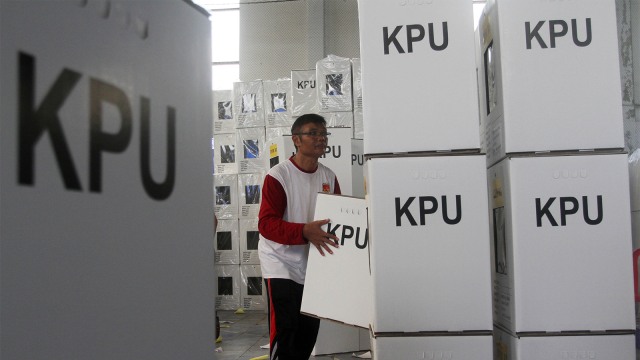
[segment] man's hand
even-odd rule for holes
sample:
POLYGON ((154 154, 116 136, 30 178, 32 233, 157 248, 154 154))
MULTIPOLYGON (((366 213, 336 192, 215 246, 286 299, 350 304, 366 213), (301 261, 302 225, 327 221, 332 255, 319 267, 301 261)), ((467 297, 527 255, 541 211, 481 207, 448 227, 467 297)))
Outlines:
POLYGON ((332 250, 330 249, 329 245, 337 248, 339 247, 338 242, 339 240, 337 236, 324 231, 321 227, 331 221, 328 219, 324 219, 311 222, 304 225, 303 230, 303 237, 311 244, 316 247, 321 255, 325 256, 323 249, 327 251, 329 254, 333 254, 332 250))

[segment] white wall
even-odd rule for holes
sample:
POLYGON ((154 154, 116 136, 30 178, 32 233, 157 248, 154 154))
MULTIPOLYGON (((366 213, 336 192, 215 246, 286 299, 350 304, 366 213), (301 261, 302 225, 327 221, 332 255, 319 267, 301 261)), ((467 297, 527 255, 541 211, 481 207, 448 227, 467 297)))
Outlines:
POLYGON ((257 79, 272 80, 284 77, 290 77, 290 70, 315 69, 315 63, 329 54, 350 58, 359 57, 359 40, 357 6, 357 0, 303 0, 267 3, 248 3, 240 5, 240 81, 248 81, 257 79))

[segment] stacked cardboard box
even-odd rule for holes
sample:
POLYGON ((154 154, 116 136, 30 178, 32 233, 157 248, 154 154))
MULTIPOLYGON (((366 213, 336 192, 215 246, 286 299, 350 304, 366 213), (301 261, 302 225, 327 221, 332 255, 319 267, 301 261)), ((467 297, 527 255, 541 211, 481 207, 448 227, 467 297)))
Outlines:
POLYGON ((391 2, 366 0, 359 2, 361 53, 366 197, 368 208, 372 291, 371 338, 373 358, 381 359, 420 357, 425 358, 492 359, 492 329, 490 279, 490 253, 486 182, 486 158, 480 151, 472 1, 391 2))
POLYGON ((634 360, 634 315, 631 252, 631 231, 627 156, 622 152, 623 140, 615 7, 614 1, 587 0, 577 3, 536 0, 518 1, 490 0, 484 10, 477 33, 479 66, 480 110, 483 133, 483 148, 487 150, 492 234, 495 341, 496 356, 508 360, 586 358, 602 357, 634 360))

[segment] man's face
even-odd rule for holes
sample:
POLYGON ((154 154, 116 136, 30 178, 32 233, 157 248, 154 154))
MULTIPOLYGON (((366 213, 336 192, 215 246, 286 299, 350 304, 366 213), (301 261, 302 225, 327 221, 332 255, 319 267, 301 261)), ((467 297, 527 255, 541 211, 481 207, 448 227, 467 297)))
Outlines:
POLYGON ((301 130, 296 133, 300 135, 293 135, 293 141, 297 148, 297 151, 306 156, 319 158, 325 154, 325 149, 328 143, 326 127, 319 124, 308 123, 302 126, 301 130))

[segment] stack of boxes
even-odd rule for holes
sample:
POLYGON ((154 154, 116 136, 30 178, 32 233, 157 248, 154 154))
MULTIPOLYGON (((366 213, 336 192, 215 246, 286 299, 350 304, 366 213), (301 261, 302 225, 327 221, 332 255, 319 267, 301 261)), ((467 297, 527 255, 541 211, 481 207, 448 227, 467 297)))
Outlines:
MULTIPOLYGON (((238 152, 238 165, 230 165, 224 154, 235 140, 236 149, 246 148, 246 141, 258 137, 261 129, 264 133, 264 141, 257 140, 262 165, 260 175, 262 180, 267 170, 295 154, 295 148, 291 139, 291 125, 298 116, 309 113, 321 114, 327 121, 328 130, 331 134, 326 153, 319 161, 336 172, 343 194, 364 197, 363 175, 362 134, 360 129, 360 139, 354 139, 353 120, 352 60, 332 55, 317 62, 315 70, 291 70, 291 79, 282 79, 271 81, 235 83, 235 98, 231 91, 214 92, 214 110, 219 108, 218 117, 214 122, 216 175, 215 183, 223 186, 234 181, 229 174, 234 170, 237 174, 239 205, 235 208, 230 204, 216 207, 217 214, 234 214, 238 210, 240 251, 239 264, 252 264, 255 270, 259 270, 259 261, 257 253, 259 201, 253 210, 247 202, 248 197, 243 178, 254 179, 255 174, 244 174, 249 171, 259 168, 245 159, 240 159, 244 154, 238 152), (260 97, 251 95, 259 93, 258 82, 263 86, 264 119, 265 124, 261 126, 261 120, 250 117, 256 114, 239 114, 245 109, 260 108, 260 97), (228 101, 236 101, 233 118, 237 119, 231 127, 224 109, 229 108, 228 101), (217 98, 224 102, 219 106, 217 98)), ((360 350, 368 347, 368 336, 363 342, 360 330, 323 320, 314 355, 360 350)), ((357 77, 357 92, 361 100, 360 81, 357 77)), ((248 267, 243 267, 242 278, 249 272, 248 267)), ((224 273, 229 267, 219 269, 224 273)), ((235 191, 229 185, 229 192, 235 191)), ((217 258, 225 257, 222 253, 217 258)))
POLYGON ((487 157, 492 234, 494 318, 495 326, 494 345, 497 358, 513 360, 536 359, 634 359, 634 312, 627 156, 624 152, 615 6, 615 1, 585 0, 580 2, 535 0, 518 1, 490 0, 484 10, 477 33, 478 48, 481 127, 487 157))
POLYGON ((265 119, 269 120, 272 125, 279 125, 285 117, 272 115, 286 113, 286 90, 282 97, 276 92, 263 93, 263 81, 234 83, 234 90, 213 91, 213 103, 214 117, 213 124, 215 213, 219 221, 215 242, 215 266, 218 279, 217 284, 216 309, 221 310, 236 310, 240 308, 248 310, 266 310, 266 295, 263 291, 263 284, 257 251, 257 221, 261 198, 261 190, 267 166, 264 146, 266 142, 265 119), (272 106, 264 106, 270 102, 272 106))
MULTIPOLYGON (((319 160, 336 172, 344 194, 352 195, 353 179, 359 179, 362 183, 362 157, 360 152, 354 157, 352 151, 353 124, 351 77, 351 59, 330 56, 319 61, 317 65, 322 79, 321 86, 316 86, 316 70, 290 72, 297 86, 289 79, 242 82, 234 83, 234 90, 213 91, 214 120, 213 125, 215 212, 224 229, 238 228, 238 236, 227 242, 229 234, 221 234, 221 245, 216 247, 216 265, 228 288, 219 294, 217 302, 220 310, 230 310, 240 307, 247 309, 263 309, 265 304, 241 296, 247 285, 245 273, 259 270, 259 260, 257 252, 258 218, 261 196, 261 189, 265 174, 273 166, 295 154, 295 148, 290 138, 293 119, 305 113, 319 113, 326 118, 331 134, 326 154, 319 160), (355 164, 356 176, 353 176, 352 164, 355 164), (243 272, 234 268, 241 264, 243 272), (238 258, 229 254, 239 253, 238 258), (322 113, 319 106, 324 103, 322 113), (226 278, 237 278, 234 282, 226 278)), ((356 183, 357 195, 364 196, 363 185, 356 183)))
POLYGON ((369 225, 369 236, 372 296, 371 340, 373 359, 492 359, 492 335, 489 221, 487 211, 486 158, 480 151, 472 1, 435 0, 426 2, 396 2, 364 0, 359 2, 364 130, 365 171, 369 225))
MULTIPOLYGON (((215 212, 219 220, 216 250, 216 265, 219 276, 217 308, 221 310, 233 310, 239 307, 246 309, 265 309, 266 298, 251 294, 251 289, 257 287, 260 268, 257 250, 258 238, 258 217, 262 184, 267 170, 295 154, 290 130, 294 119, 306 113, 317 113, 325 117, 330 135, 326 154, 319 160, 337 174, 343 194, 364 197, 362 142, 362 125, 360 120, 359 139, 354 139, 354 119, 353 96, 359 98, 356 104, 362 104, 360 78, 353 79, 355 93, 352 89, 352 67, 359 63, 355 60, 330 55, 316 63, 316 69, 291 71, 291 79, 234 83, 234 90, 213 91, 214 123, 214 160, 215 212)), ((323 321, 314 355, 360 350, 368 347, 367 333, 354 328, 323 321)))
MULTIPOLYGON (((361 111, 362 97, 360 82, 359 59, 347 59, 332 54, 316 63, 316 70, 291 70, 291 87, 294 119, 301 115, 308 113, 316 113, 321 115, 326 119, 328 130, 331 134, 326 154, 319 161, 332 169, 338 177, 343 194, 364 197, 362 181, 362 161, 358 164, 358 159, 362 159, 362 140, 363 136, 361 111), (360 114, 358 119, 356 113, 360 114)), ((288 138, 281 141, 279 145, 285 148, 287 156, 296 151, 288 138)))

